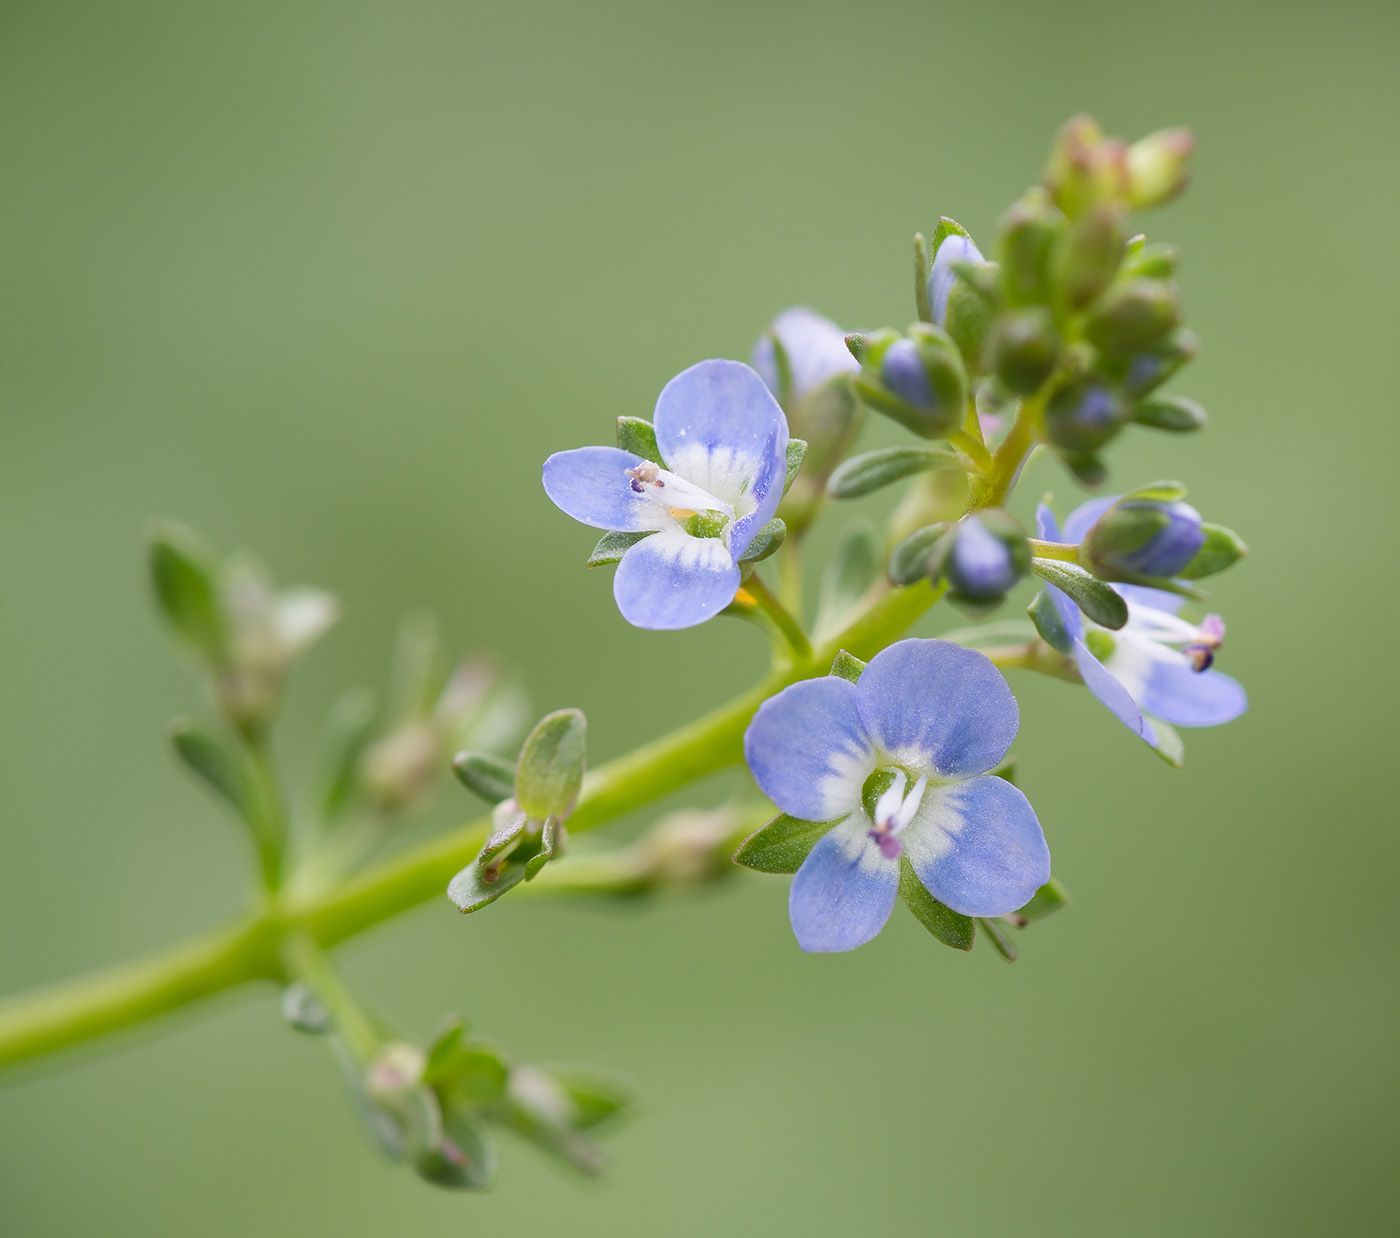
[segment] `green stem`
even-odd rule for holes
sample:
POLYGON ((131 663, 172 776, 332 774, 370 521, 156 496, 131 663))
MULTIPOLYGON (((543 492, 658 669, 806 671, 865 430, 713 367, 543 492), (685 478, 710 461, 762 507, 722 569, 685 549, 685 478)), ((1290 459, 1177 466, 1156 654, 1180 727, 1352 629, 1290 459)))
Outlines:
POLYGON ((379 1047, 381 1040, 372 1020, 346 985, 328 957, 309 934, 298 930, 287 934, 282 943, 282 954, 287 974, 301 981, 311 989, 330 1014, 336 1029, 355 1058, 362 1064, 369 1062, 379 1047))
POLYGON ((983 647, 978 650, 1001 669, 1020 668, 1073 682, 1081 682, 1080 676, 1072 661, 1059 653, 1039 639, 1022 644, 983 647))
POLYGON ((794 664, 802 664, 812 657, 811 643, 800 624, 771 591, 755 570, 745 581, 742 587, 753 599, 758 609, 770 622, 786 646, 788 654, 794 664))
POLYGON ((1079 544, 1050 542, 1032 538, 1028 540, 1033 557, 1075 563, 1079 563, 1079 544))
POLYGON ((245 754, 250 782, 249 823, 257 842, 264 888, 270 892, 276 892, 281 885, 288 830, 287 813, 265 734, 261 731, 244 731, 245 754))
POLYGON ((784 607, 800 621, 804 606, 802 556, 804 532, 790 533, 778 555, 779 587, 779 597, 784 607))
MULTIPOLYGON (((226 928, 136 962, 11 999, 0 1005, 0 1066, 33 1059, 155 1017, 252 980, 284 978, 283 944, 291 933, 304 932, 325 948, 422 903, 441 899, 448 879, 477 853, 490 827, 489 815, 378 864, 344 887, 303 901, 271 900, 255 913, 226 928)), ((855 621, 800 662, 773 671, 762 682, 724 706, 591 773, 569 826, 572 833, 583 832, 725 767, 742 763, 742 733, 763 701, 792 682, 825 674, 839 648, 866 661, 896 638, 937 601, 943 591, 923 583, 883 593, 855 621)))
POLYGON ((992 457, 992 467, 986 475, 974 482, 968 511, 984 508, 1002 507, 1014 487, 1020 471, 1035 442, 1036 431, 1041 417, 1046 397, 1043 390, 1022 401, 1008 434, 992 457))

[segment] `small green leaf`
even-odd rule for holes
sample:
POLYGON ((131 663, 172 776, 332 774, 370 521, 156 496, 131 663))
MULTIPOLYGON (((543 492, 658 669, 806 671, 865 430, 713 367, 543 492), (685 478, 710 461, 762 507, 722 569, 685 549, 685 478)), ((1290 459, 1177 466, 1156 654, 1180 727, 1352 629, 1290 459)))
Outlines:
POLYGON ((540 849, 526 861, 526 881, 532 880, 556 854, 561 852, 565 834, 564 828, 555 817, 548 817, 543 825, 540 840, 540 849))
POLYGON ((783 519, 775 518, 760 528, 754 535, 753 539, 737 562, 742 565, 759 562, 775 553, 785 540, 787 529, 783 519))
POLYGON ((187 529, 171 522, 160 522, 150 532, 150 568, 157 601, 168 624, 187 646, 211 662, 222 661, 227 641, 226 626, 220 605, 217 583, 217 566, 211 554, 187 529))
POLYGON ((181 760, 237 812, 246 819, 249 809, 249 791, 239 759, 225 742, 189 719, 180 717, 171 723, 169 732, 172 743, 181 760))
POLYGON ((1065 561, 1033 558, 1030 565, 1035 573, 1068 595, 1091 620, 1103 627, 1118 630, 1127 622, 1128 610, 1125 600, 1112 586, 1094 576, 1082 567, 1065 561))
POLYGON ((1164 395, 1142 400, 1134 406, 1131 414, 1132 420, 1138 424, 1175 433, 1193 432, 1204 428, 1207 418, 1205 410, 1196 402, 1180 396, 1164 395))
POLYGON ((1158 718, 1149 716, 1148 721, 1156 733, 1158 742, 1153 749, 1157 756, 1173 768, 1180 769, 1184 763, 1184 744, 1179 734, 1173 726, 1158 718))
POLYGON ((968 239, 972 239, 967 231, 955 221, 948 217, 941 217, 932 234, 929 243, 929 251, 930 263, 936 258, 937 252, 946 238, 950 235, 958 235, 968 239))
POLYGON ((929 576, 933 549, 939 539, 953 526, 947 523, 936 523, 916 530, 897 545, 890 555, 887 572, 892 583, 899 586, 911 585, 929 576))
POLYGON ((515 798, 520 808, 533 819, 542 821, 551 816, 566 819, 576 803, 584 775, 586 738, 586 722, 584 714, 579 709, 565 709, 549 714, 537 724, 525 741, 518 760, 515 782, 515 798))
POLYGON ((467 750, 459 753, 453 758, 452 769, 461 783, 489 803, 499 803, 513 796, 516 771, 515 764, 493 753, 467 750))
POLYGON ((831 630, 860 600, 875 582, 879 571, 879 537, 869 521, 857 520, 846 526, 822 578, 819 611, 815 627, 819 631, 831 630))
POLYGON ((975 926, 972 919, 947 907, 931 895, 915 873, 907 856, 900 856, 899 895, 915 916, 933 936, 945 945, 965 951, 970 950, 974 944, 975 926))
POLYGON ((525 865, 517 863, 507 863, 498 870, 482 867, 475 860, 457 873, 450 882, 446 894, 462 913, 467 914, 478 910, 494 901, 525 878, 525 865))
POLYGON ((1201 548, 1180 574, 1184 579, 1193 580, 1213 575, 1226 570, 1248 553, 1248 546, 1231 530, 1219 525, 1203 523, 1202 528, 1206 538, 1201 548))
POLYGON ((451 1081, 456 1072, 456 1066, 462 1051, 462 1043, 469 1027, 461 1015, 452 1015, 447 1019, 428 1048, 423 1073, 423 1081, 435 1089, 451 1081))
POLYGON ((992 919, 982 918, 978 920, 988 939, 997 953, 1008 962, 1015 962, 1017 958, 1017 950, 1004 924, 992 919))
POLYGON ((493 861, 509 852, 523 836, 527 822, 527 815, 518 809, 503 811, 499 805, 493 816, 494 831, 483 845, 475 861, 478 866, 485 867, 493 861))
POLYGON ((959 466, 957 452, 945 445, 899 445, 870 451, 848 459, 835 470, 828 481, 827 492, 832 499, 849 499, 859 497, 914 474, 938 468, 955 468, 959 466))
POLYGON ((790 438, 786 450, 785 476, 783 488, 784 496, 791 487, 801 468, 806 456, 808 448, 808 441, 798 438, 790 438))
POLYGON ((1185 498, 1188 490, 1182 483, 1172 480, 1155 481, 1135 490, 1121 499, 1120 504, 1141 500, 1167 502, 1174 502, 1185 498))
POLYGON ((919 321, 933 323, 933 318, 929 296, 928 283, 932 261, 927 243, 922 233, 915 233, 913 240, 914 280, 916 311, 919 321))
POLYGON ((621 449, 664 467, 664 462, 658 448, 655 431, 651 422, 636 417, 620 416, 616 422, 616 432, 617 446, 621 449))
POLYGON ((1065 656, 1070 656, 1072 651, 1071 641, 1059 612, 1047 590, 1041 589, 1027 608, 1027 612, 1041 639, 1054 650, 1065 656))
POLYGON ((988 772, 992 776, 997 777, 1013 785, 1017 785, 1017 764, 1015 759, 1007 759, 988 772))
POLYGON ((482 1125, 461 1112, 443 1113, 441 1138, 437 1145, 424 1150, 415 1158, 414 1169, 420 1177, 436 1186, 452 1189, 471 1190, 486 1190, 492 1185, 496 1174, 497 1160, 494 1142, 482 1125))
POLYGON ((856 683, 867 664, 841 648, 835 656, 829 674, 856 683))
POLYGON ((1070 900, 1066 890, 1053 876, 1046 884, 1039 888, 1029 901, 1021 908, 1015 914, 1029 923, 1042 919, 1067 905, 1070 900))
POLYGON ((803 821, 780 814, 753 833, 740 845, 733 857, 735 863, 762 872, 784 874, 795 873, 820 838, 832 829, 835 822, 820 823, 803 821))
POLYGON ((626 532, 608 532, 598 541, 585 564, 589 568, 619 562, 628 549, 646 537, 651 536, 653 530, 626 532))

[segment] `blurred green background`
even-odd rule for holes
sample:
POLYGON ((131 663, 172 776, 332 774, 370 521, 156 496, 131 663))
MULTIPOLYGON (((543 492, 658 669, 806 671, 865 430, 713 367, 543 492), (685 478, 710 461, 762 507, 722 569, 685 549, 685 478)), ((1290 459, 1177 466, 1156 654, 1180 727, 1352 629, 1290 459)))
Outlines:
MULTIPOLYGON (((601 761, 741 689, 763 665, 760 637, 727 622, 681 635, 632 632, 615 613, 606 575, 580 569, 592 539, 545 502, 537 467, 548 450, 606 440, 615 414, 647 415, 664 380, 697 358, 738 355, 783 305, 809 302, 850 326, 909 321, 908 236, 949 213, 985 239, 1002 208, 1037 175, 1054 128, 1079 109, 1126 136, 1182 122, 1201 134, 1193 189, 1145 225, 1186 249, 1183 289, 1206 352, 1176 387, 1208 406, 1212 427, 1192 442, 1131 432, 1111 452, 1116 483, 1181 475, 1201 509, 1249 539, 1254 557, 1214 589, 1232 633, 1222 664, 1250 687, 1253 710, 1232 727, 1189 734, 1187 770, 1167 770, 1082 692, 1021 675, 1023 777, 1077 905, 1024 937, 1020 964, 939 949, 907 914, 853 956, 803 957, 785 924, 786 880, 753 878, 642 910, 509 904, 463 922, 443 899, 352 944, 345 964, 367 995, 421 1034, 454 1009, 525 1057, 607 1063, 641 1081, 648 1112, 612 1142, 614 1175, 582 1186, 513 1145, 491 1196, 440 1194, 381 1162, 358 1133, 324 1048, 283 1030, 271 993, 219 1000, 116 1053, 82 1054, 0 1088, 0 1231, 12 1235, 904 1233, 1089 1235, 1393 1233, 1396 992, 1393 581, 1378 533, 1393 516, 1395 299, 1399 9, 1383 4, 952 4, 8 3, 0 14, 0 788, 0 992, 13 991, 145 951, 231 916, 242 904, 245 855, 232 827, 166 751, 165 720, 198 705, 195 686, 167 650, 145 589, 140 531, 153 513, 184 518, 221 546, 253 545, 285 580, 335 589, 347 618, 298 674, 279 753, 296 769, 342 684, 382 684, 396 617, 410 606, 434 609, 455 648, 493 647, 543 708, 582 705, 601 761)), ((1057 465, 1041 461, 1025 490, 1077 494, 1057 465)), ((446 793, 437 820, 476 811, 462 792, 446 793)), ((716 804, 733 784, 718 781, 689 802, 716 804)))

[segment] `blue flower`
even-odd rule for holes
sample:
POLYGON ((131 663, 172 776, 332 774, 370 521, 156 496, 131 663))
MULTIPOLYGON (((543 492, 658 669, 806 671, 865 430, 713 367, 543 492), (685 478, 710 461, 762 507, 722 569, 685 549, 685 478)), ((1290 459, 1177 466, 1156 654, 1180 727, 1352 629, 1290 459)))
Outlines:
POLYGON ((772 519, 782 496, 789 433, 784 414, 758 375, 744 363, 709 359, 686 369, 667 384, 658 398, 653 422, 663 466, 616 447, 589 447, 553 454, 543 465, 543 487, 556 506, 575 519, 599 529, 643 535, 621 558, 614 581, 614 595, 623 617, 636 627, 673 630, 698 625, 722 611, 732 600, 742 577, 737 562, 759 529, 772 519))
MULTIPOLYGON (((1116 632, 1105 629, 1087 619, 1065 593, 1047 584, 1069 642, 1069 652, 1087 687, 1118 719, 1156 749, 1164 738, 1153 724, 1154 718, 1174 726, 1197 727, 1220 725, 1239 717, 1247 709, 1247 697, 1239 682, 1210 667, 1224 637, 1224 626, 1217 616, 1209 616, 1198 626, 1179 617, 1182 598, 1161 590, 1121 584, 1114 586, 1128 603, 1128 622, 1116 632)), ((1045 540, 1078 542, 1117 498, 1107 496, 1081 505, 1066 521, 1062 539, 1054 514, 1043 504, 1037 510, 1038 536, 1045 540)))
POLYGON ((790 921, 803 951, 848 951, 876 937, 894 906, 903 858, 934 898, 965 916, 998 916, 1021 908, 1050 876, 1050 855, 1034 810, 1016 787, 986 773, 1001 761, 1020 725, 1017 704, 1005 680, 983 654, 940 640, 908 639, 891 646, 872 659, 857 683, 833 676, 796 683, 764 703, 745 732, 745 758, 760 788, 786 815, 831 825, 796 872, 789 896, 790 921))
POLYGON ((928 277, 927 286, 930 305, 934 323, 943 326, 946 315, 949 295, 958 277, 953 267, 954 263, 985 264, 985 259, 974 243, 967 237, 955 233, 946 236, 939 246, 928 277))
POLYGON ((758 339, 753 349, 752 364, 775 397, 782 396, 781 381, 774 345, 775 338, 785 354, 791 379, 790 400, 794 405, 837 374, 858 372, 859 364, 846 346, 844 333, 835 323, 808 308, 794 307, 779 313, 766 333, 758 339))

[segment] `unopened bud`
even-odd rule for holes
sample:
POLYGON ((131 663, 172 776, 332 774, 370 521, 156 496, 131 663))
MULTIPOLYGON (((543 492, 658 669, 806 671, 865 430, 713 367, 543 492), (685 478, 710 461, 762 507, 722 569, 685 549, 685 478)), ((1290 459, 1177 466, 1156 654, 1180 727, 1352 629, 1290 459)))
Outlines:
POLYGON ((1132 355, 1149 349, 1180 322, 1180 305, 1175 286, 1162 280, 1139 278, 1117 284, 1104 295, 1085 324, 1085 336, 1101 351, 1117 355, 1132 355))
POLYGON ((890 338, 892 333, 871 343, 866 355, 867 364, 856 380, 856 389, 863 401, 926 438, 940 437, 963 424, 967 394, 966 371, 960 352, 945 330, 922 323, 913 325, 908 336, 890 338))
POLYGON ((1141 498, 1129 495, 1111 507, 1085 535, 1080 552, 1081 563, 1103 579, 1169 578, 1177 575, 1189 564, 1204 544, 1205 538, 1200 513, 1184 501, 1141 498))
POLYGON ((1132 144, 1127 150, 1127 195, 1129 204, 1134 210, 1154 206, 1170 200, 1183 190, 1189 180, 1188 163, 1195 146, 1195 136, 1188 128, 1171 128, 1152 133, 1132 144))
POLYGON ((971 239, 954 232, 943 239, 934 257, 928 280, 928 292, 933 321, 940 326, 944 325, 950 294, 958 281, 955 265, 964 262, 985 265, 985 259, 971 239))
POLYGON ((1072 218, 1099 204, 1119 201, 1126 197, 1128 185, 1127 150, 1122 140, 1105 137, 1095 120, 1084 114, 1067 121, 1058 134, 1052 148, 1043 182, 1059 208, 1072 218))
POLYGON ((1056 241, 1066 227, 1065 215, 1053 205, 1044 189, 1037 188, 1031 191, 1009 209, 1001 221, 999 249, 1003 286, 1007 300, 1013 305, 1048 304, 1052 298, 1050 259, 1056 241))
POLYGON ((1030 306, 1006 312, 997 322, 990 343, 990 363, 997 377, 1008 390, 1021 394, 1029 394, 1039 389, 1054 371, 1060 350, 1060 338, 1049 310, 1040 306, 1030 306))
POLYGON ((1120 208, 1115 204, 1102 204, 1078 217, 1062 236, 1055 258, 1055 276, 1063 301, 1074 310, 1088 305, 1108 287, 1123 260, 1125 239, 1120 208))
POLYGON ((931 570, 947 581, 952 599, 978 605, 987 605, 1000 601, 1030 569, 1030 550, 1024 531, 1006 512, 993 509, 968 516, 945 534, 933 554, 931 570))
POLYGON ((1073 456, 1090 455, 1108 442, 1119 432, 1127 417, 1127 410, 1118 395, 1108 387, 1091 379, 1078 381, 1060 389, 1049 400, 1046 410, 1046 432, 1052 444, 1073 456))

